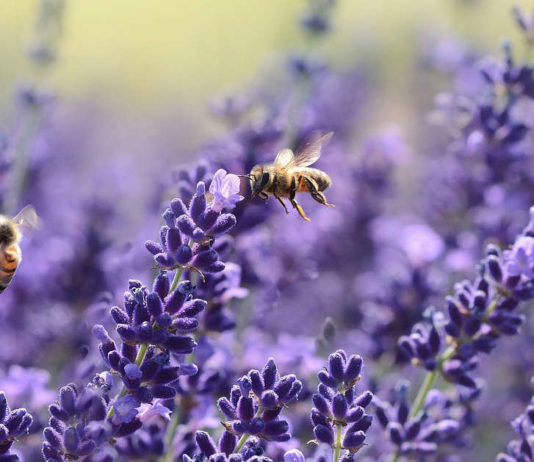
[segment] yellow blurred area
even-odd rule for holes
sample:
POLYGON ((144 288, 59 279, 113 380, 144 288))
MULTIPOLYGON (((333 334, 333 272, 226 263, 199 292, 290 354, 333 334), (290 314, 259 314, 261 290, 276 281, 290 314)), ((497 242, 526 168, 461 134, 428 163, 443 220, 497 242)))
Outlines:
MULTIPOLYGON (((67 0, 59 61, 45 78, 48 85, 59 92, 65 101, 92 99, 131 109, 170 105, 177 101, 202 105, 202 111, 209 100, 250 83, 260 74, 267 74, 273 67, 282 65, 283 52, 303 50, 306 45, 296 23, 306 4, 303 0, 67 0)), ((532 8, 532 1, 482 0, 339 0, 334 19, 335 31, 319 48, 337 66, 341 67, 372 57, 378 65, 378 72, 387 94, 400 95, 418 51, 415 46, 417 34, 425 29, 458 35, 473 43, 498 52, 501 37, 518 38, 510 13, 513 4, 532 8)), ((32 69, 24 54, 32 39, 39 0, 0 0, 0 102, 6 103, 18 81, 32 80, 32 69)))

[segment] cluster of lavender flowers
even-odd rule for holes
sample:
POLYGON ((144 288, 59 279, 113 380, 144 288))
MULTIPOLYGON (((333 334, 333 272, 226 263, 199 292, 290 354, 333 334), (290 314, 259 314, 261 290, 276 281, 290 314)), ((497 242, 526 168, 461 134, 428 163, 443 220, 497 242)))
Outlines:
MULTIPOLYGON (((212 248, 215 243, 215 237, 229 230, 235 222, 234 215, 220 213, 226 205, 233 206, 241 197, 236 192, 235 177, 220 170, 217 181, 212 181, 213 199, 207 204, 204 183, 200 182, 188 208, 180 199, 174 199, 162 216, 166 223, 159 232, 169 260, 176 256, 176 249, 180 247, 181 237, 176 224, 185 235, 183 223, 195 220, 205 225, 206 234, 199 238, 196 231, 191 232, 201 242, 200 249, 193 244, 184 244, 195 256, 191 258, 173 261, 174 279, 170 281, 166 271, 160 271, 151 290, 136 280, 130 280, 128 290, 124 295, 124 308, 112 307, 110 311, 119 340, 117 344, 103 325, 98 324, 93 327, 93 332, 100 342, 98 348, 108 371, 95 377, 88 385, 79 390, 74 384, 61 388, 58 403, 48 407, 51 417, 44 433, 43 455, 46 461, 60 461, 102 453, 109 440, 131 435, 142 427, 147 413, 165 416, 169 410, 158 401, 173 399, 177 393, 176 384, 180 376, 191 376, 198 373, 197 365, 186 360, 198 345, 190 334, 199 329, 198 315, 206 308, 207 301, 193 297, 195 288, 190 280, 180 280, 186 268, 197 271, 218 272, 224 270, 224 264, 218 260, 218 255, 212 248), (111 399, 109 395, 115 376, 120 379, 121 387, 116 397, 111 399), (149 410, 140 411, 143 405, 149 405, 149 410)), ((151 250, 160 244, 148 242, 146 247, 151 250)), ((154 259, 160 263, 163 252, 158 252, 154 259)), ((114 460, 110 453, 105 460, 114 460)))
POLYGON ((363 365, 363 359, 357 355, 347 356, 343 350, 339 350, 328 357, 328 368, 319 372, 318 377, 320 384, 312 399, 314 407, 311 412, 311 419, 314 426, 314 432, 317 442, 328 444, 334 449, 334 460, 339 460, 341 450, 347 450, 342 460, 347 461, 353 460, 354 456, 364 445, 367 431, 372 423, 372 415, 366 414, 365 410, 371 403, 373 395, 369 390, 355 397, 355 384, 361 379, 360 375, 363 365))
POLYGON ((195 437, 200 454, 196 459, 207 458, 210 462, 231 460, 235 462, 249 460, 266 462, 271 459, 263 456, 266 446, 261 444, 260 440, 281 442, 290 440, 289 424, 281 415, 283 409, 292 401, 297 399, 303 385, 293 374, 280 377, 274 360, 270 358, 262 371, 252 370, 245 376, 238 379, 237 384, 232 387, 229 398, 223 397, 217 401, 218 408, 227 421, 222 423, 224 429, 217 446, 209 434, 203 431, 197 431, 195 437))
POLYGON ((474 400, 481 395, 480 381, 474 375, 483 354, 490 354, 503 336, 518 336, 526 316, 520 312, 521 307, 534 297, 534 272, 533 235, 534 207, 531 211, 531 220, 510 250, 501 253, 493 244, 487 247, 487 255, 478 266, 479 277, 473 281, 464 281, 455 285, 455 295, 446 299, 446 312, 429 310, 424 320, 413 327, 411 334, 399 339, 399 346, 415 365, 427 371, 426 376, 413 403, 409 403, 407 391, 397 392, 390 403, 386 401, 377 403, 377 415, 395 449, 396 456, 415 452, 420 455, 434 454, 440 448, 439 443, 462 445, 461 433, 474 423, 472 417, 464 413, 461 419, 451 419, 443 416, 437 422, 429 417, 433 403, 429 397, 438 374, 447 382, 467 388, 468 392, 458 393, 456 399, 458 405, 471 408, 474 400), (396 414, 391 410, 396 406, 396 414))
MULTIPOLYGON (((34 128, 0 136, 0 177, 17 187, 0 188, 1 211, 12 215, 23 202, 34 202, 48 228, 24 244, 25 261, 1 301, 2 340, 0 389, 0 461, 26 460, 107 462, 132 460, 210 462, 283 462, 378 460, 453 460, 478 449, 477 421, 502 425, 526 399, 525 371, 534 366, 528 351, 533 332, 526 308, 534 296, 534 207, 527 227, 520 231, 527 210, 533 203, 531 105, 534 94, 534 68, 527 59, 521 63, 506 43, 502 60, 487 60, 462 48, 442 66, 443 49, 435 56, 425 49, 426 64, 451 73, 456 91, 440 95, 427 119, 441 125, 439 134, 408 148, 399 129, 390 127, 369 135, 361 128, 375 84, 363 68, 335 69, 319 51, 335 30, 336 1, 311 0, 298 21, 309 51, 289 55, 276 89, 269 81, 213 105, 213 112, 228 130, 200 150, 198 165, 177 168, 170 178, 153 178, 145 210, 137 203, 143 225, 130 225, 130 213, 115 198, 80 189, 66 173, 83 165, 83 156, 91 155, 87 122, 70 137, 45 128, 52 97, 27 86, 19 95, 23 125, 34 128), (272 161, 276 151, 288 147, 295 150, 313 130, 336 132, 316 166, 330 174, 334 184, 327 194, 336 209, 322 208, 301 194, 311 224, 247 196, 247 186, 236 174, 248 173, 254 164, 272 161), (402 174, 414 151, 420 153, 421 174, 407 185, 402 174), (497 396, 505 359, 516 392, 497 396), (75 205, 67 215, 49 206, 67 192, 75 205), (162 211, 163 225, 156 234, 152 223, 162 211), (81 158, 67 158, 74 145, 81 158), (21 337, 27 342, 25 350, 16 346, 21 337), (455 292, 442 300, 449 287, 455 292), (57 393, 50 384, 62 385, 57 393)), ((35 42, 29 55, 39 67, 54 64, 61 28, 62 0, 42 0, 35 42)), ((513 425, 519 436, 497 460, 501 462, 532 460, 532 403, 513 425)), ((528 49, 533 45, 534 22, 520 10, 513 12, 528 49)), ((492 452, 504 438, 500 431, 492 452)))

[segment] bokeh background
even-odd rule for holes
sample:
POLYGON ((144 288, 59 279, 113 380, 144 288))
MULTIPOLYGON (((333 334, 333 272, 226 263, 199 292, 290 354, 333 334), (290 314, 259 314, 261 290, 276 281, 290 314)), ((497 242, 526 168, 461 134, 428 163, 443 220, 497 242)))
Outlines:
MULTIPOLYGON (((61 12, 53 11, 56 0, 0 0, 0 201, 3 213, 13 214, 29 200, 43 217, 43 230, 24 244, 25 261, 9 289, 0 298, 2 336, 0 387, 9 391, 14 405, 27 406, 40 418, 28 445, 29 461, 38 452, 39 436, 47 417, 46 404, 54 399, 55 389, 71 380, 85 381, 101 365, 89 329, 106 317, 112 300, 118 304, 131 276, 148 282, 155 274, 143 241, 156 238, 165 201, 180 191, 172 174, 180 164, 192 171, 204 159, 240 174, 248 167, 241 148, 252 144, 255 158, 270 159, 284 137, 277 132, 339 125, 329 156, 320 160, 335 181, 330 196, 340 206, 331 212, 303 199, 314 221, 311 229, 294 214, 287 217, 280 208, 248 203, 236 213, 244 225, 235 231, 237 249, 230 259, 243 271, 236 281, 250 291, 248 299, 229 302, 239 333, 224 339, 223 347, 249 356, 223 371, 219 393, 240 373, 271 355, 310 378, 327 351, 316 351, 316 337, 329 314, 348 328, 338 345, 364 354, 378 394, 399 378, 418 376, 401 361, 398 371, 388 377, 398 335, 407 334, 429 304, 439 302, 464 275, 470 277, 488 239, 507 246, 524 223, 532 191, 530 179, 514 189, 490 168, 452 154, 458 133, 434 127, 436 95, 449 92, 477 100, 482 83, 477 65, 482 56, 501 57, 501 41, 509 38, 518 57, 525 55, 524 39, 510 15, 511 6, 533 7, 529 0, 338 0, 332 11, 332 30, 319 38, 304 34, 299 21, 309 2, 290 0, 207 0, 203 1, 67 0, 61 12), (244 116, 242 124, 215 114, 226 96, 240 95, 253 100, 259 87, 260 118, 244 116), (319 82, 300 103, 312 116, 284 124, 300 79, 319 82), (328 73, 308 69, 297 77, 291 56, 311 57, 329 65, 328 73), (24 182, 8 169, 21 163, 27 169, 24 182), (446 188, 433 188, 433 174, 442 172, 446 188), (55 52, 50 63, 39 48, 43 43, 55 52), (257 211, 256 222, 247 215, 247 208, 257 211), (473 188, 476 198, 469 197, 466 185, 473 188), (34 366, 44 372, 37 381, 34 366), (482 197, 478 189, 495 193, 482 197)), ((483 369, 491 389, 480 406, 483 410, 471 461, 491 460, 513 434, 507 422, 519 413, 532 393, 525 372, 534 362, 530 321, 522 343, 507 342, 493 360, 502 366, 483 369)))
MULTIPOLYGON (((113 150, 132 149, 122 141, 131 137, 133 127, 140 143, 149 143, 152 138, 170 137, 177 156, 186 156, 206 135, 220 129, 209 116, 208 105, 213 99, 233 92, 245 85, 249 85, 259 76, 276 75, 287 52, 298 52, 310 47, 294 22, 307 2, 294 0, 252 1, 245 0, 192 2, 181 0, 170 2, 154 2, 118 0, 111 4, 103 0, 68 3, 64 13, 61 35, 58 39, 58 61, 49 72, 37 76, 25 54, 35 38, 39 1, 21 0, 16 2, 4 1, 0 6, 2 26, 0 31, 2 68, 0 79, 0 100, 4 117, 9 117, 8 103, 17 83, 39 79, 60 93, 64 105, 91 104, 85 111, 97 111, 103 107, 113 112, 113 150), (162 122, 171 113, 176 125, 186 125, 189 137, 172 138, 172 133, 182 133, 162 122)), ((388 123, 409 124, 412 103, 418 92, 413 76, 417 62, 429 39, 448 38, 452 49, 457 40, 479 49, 496 50, 503 36, 517 42, 519 34, 508 14, 511 7, 529 5, 528 0, 411 0, 371 2, 363 0, 339 1, 333 17, 335 28, 331 35, 319 45, 319 49, 337 69, 352 67, 355 62, 372 69, 376 85, 380 88, 371 108, 374 114, 365 118, 365 124, 388 123)))
POLYGON ((2 72, 0 76, 0 126, 8 127, 17 123, 17 112, 13 107, 13 95, 23 86, 37 86, 61 97, 61 103, 50 116, 62 127, 65 121, 80 120, 79 128, 85 123, 90 162, 82 162, 86 179, 110 159, 153 157, 146 175, 153 174, 171 162, 191 159, 207 137, 224 133, 227 128, 211 116, 209 106, 215 99, 234 94, 244 87, 253 87, 256 80, 276 82, 288 56, 312 49, 338 72, 358 67, 372 83, 366 90, 372 100, 359 124, 366 133, 388 124, 399 125, 408 141, 415 137, 422 121, 419 109, 432 107, 434 92, 444 90, 451 72, 420 73, 420 59, 433 50, 454 68, 454 61, 463 48, 498 51, 501 38, 506 37, 522 46, 518 31, 508 13, 513 5, 528 5, 528 1, 471 0, 339 1, 333 14, 333 33, 317 43, 310 44, 300 31, 297 22, 306 4, 304 0, 250 2, 246 0, 195 2, 153 2, 118 0, 111 5, 103 0, 88 2, 68 2, 60 15, 62 23, 51 31, 41 31, 42 11, 39 1, 20 0, 15 2, 5 1, 0 5, 2 72), (28 59, 28 52, 44 38, 54 45, 56 56, 54 64, 43 69, 28 59))

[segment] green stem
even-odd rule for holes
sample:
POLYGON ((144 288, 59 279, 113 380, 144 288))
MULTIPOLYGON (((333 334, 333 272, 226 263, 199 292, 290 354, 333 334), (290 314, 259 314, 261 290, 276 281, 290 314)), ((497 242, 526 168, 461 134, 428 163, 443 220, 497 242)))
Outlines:
MULTIPOLYGON (((142 343, 136 357, 135 362, 136 365, 139 366, 141 365, 146 355, 147 351, 147 345, 142 343)), ((120 392, 115 399, 114 402, 123 397, 127 394, 127 390, 125 386, 123 385, 120 392)), ((113 411, 113 407, 110 407, 107 416, 108 419, 112 417, 114 412, 113 411)))
POLYGON ((172 449, 172 443, 176 434, 177 429, 181 419, 181 412, 179 412, 182 408, 177 407, 174 413, 173 418, 167 432, 166 441, 166 446, 167 450, 164 458, 164 462, 173 462, 174 456, 172 449))
POLYGON ((499 299, 495 299, 489 306, 485 314, 485 318, 489 318, 490 315, 494 312, 497 307, 499 299))
MULTIPOLYGON (((147 344, 141 344, 141 345, 136 357, 135 364, 139 366, 141 365, 146 355, 147 351, 147 344)), ((173 292, 176 288, 181 278, 184 270, 183 266, 177 269, 171 285, 169 292, 173 292)), ((127 394, 127 390, 124 384, 120 391, 114 401, 114 402, 123 397, 127 394)), ((112 417, 113 413, 113 407, 110 407, 107 416, 108 419, 112 417)))
POLYGON ((419 389, 410 412, 410 417, 412 418, 416 416, 423 408, 426 398, 434 383, 437 377, 438 373, 442 366, 444 362, 451 358, 455 354, 456 350, 455 346, 452 345, 439 356, 437 368, 432 372, 428 372, 425 377, 419 389))
POLYGON ((234 453, 239 453, 239 452, 250 436, 250 434, 248 433, 244 433, 239 440, 235 448, 234 453))
POLYGON ((416 416, 422 409, 428 393, 433 385, 437 376, 437 368, 435 371, 427 373, 424 379, 422 384, 419 389, 410 412, 410 417, 416 416))
MULTIPOLYGON (((239 452, 250 436, 250 434, 248 433, 244 433, 239 440, 233 452, 234 453, 239 453, 239 452)), ((260 417, 263 411, 263 407, 260 406, 257 411, 255 415, 255 417, 260 417)))
POLYGON ((332 462, 338 462, 340 456, 341 448, 341 440, 342 428, 341 424, 336 424, 336 439, 333 453, 333 457, 332 462))
POLYGON ((177 269, 170 287, 169 292, 170 293, 172 293, 177 287, 179 283, 184 271, 184 267, 180 267, 177 269))
POLYGON ((532 53, 534 47, 534 43, 531 39, 527 39, 525 46, 524 57, 523 61, 525 65, 529 65, 531 61, 532 53))
MULTIPOLYGON (((427 396, 433 385, 444 362, 452 358, 456 352, 456 347, 452 344, 439 356, 437 368, 432 372, 427 373, 418 391, 410 412, 410 418, 414 418, 423 408, 427 396)), ((485 316, 489 316, 497 307, 498 303, 498 299, 495 299, 489 306, 485 316)), ((389 460, 391 462, 397 462, 399 455, 397 451, 392 454, 389 460)))
MULTIPOLYGON (((426 374, 423 381, 420 386, 413 404, 410 411, 409 418, 414 418, 422 410, 428 394, 434 384, 440 370, 441 370, 443 363, 454 356, 456 352, 456 347, 452 345, 444 351, 438 358, 438 365, 435 370, 426 374)), ((389 458, 389 462, 397 462, 399 458, 399 453, 397 449, 389 458)))

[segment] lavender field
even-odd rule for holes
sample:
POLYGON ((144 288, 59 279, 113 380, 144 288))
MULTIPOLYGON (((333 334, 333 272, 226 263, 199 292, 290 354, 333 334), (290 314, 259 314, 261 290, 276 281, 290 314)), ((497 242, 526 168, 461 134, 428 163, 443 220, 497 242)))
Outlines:
POLYGON ((153 7, 141 0, 124 1, 79 3, 67 0, 23 0, 18 7, 0 6, 2 74, 0 78, 0 462, 409 462, 534 462, 534 163, 534 5, 484 0, 435 0, 412 6, 391 0, 375 7, 361 0, 299 0, 250 3, 212 0, 193 6, 182 0, 153 7))

